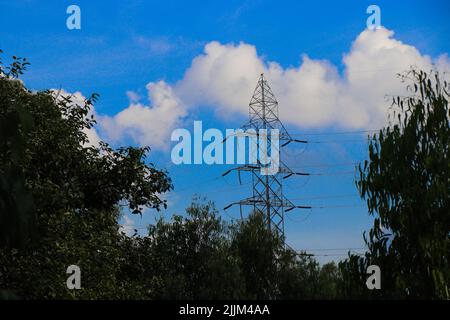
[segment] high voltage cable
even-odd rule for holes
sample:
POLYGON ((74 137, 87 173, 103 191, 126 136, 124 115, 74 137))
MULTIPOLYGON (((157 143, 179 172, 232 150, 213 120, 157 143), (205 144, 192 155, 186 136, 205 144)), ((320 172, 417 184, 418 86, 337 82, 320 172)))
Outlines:
POLYGON ((289 220, 294 222, 297 223, 301 223, 306 221, 307 220, 308 220, 312 213, 312 210, 310 210, 306 215, 306 216, 299 219, 296 219, 291 216, 292 215, 287 214, 286 216, 289 220))
POLYGON ((346 208, 363 207, 367 207, 364 205, 360 205, 355 204, 351 205, 338 205, 320 206, 311 206, 310 209, 320 209, 337 208, 346 208))
POLYGON ((350 166, 357 165, 361 162, 365 160, 364 159, 357 162, 350 162, 334 164, 318 164, 310 165, 292 166, 289 167, 293 168, 304 168, 323 167, 331 167, 350 166))
POLYGON ((220 176, 216 176, 218 177, 210 178, 205 180, 189 186, 190 187, 185 187, 178 190, 177 191, 174 187, 174 192, 181 192, 192 189, 194 187, 202 185, 207 182, 210 182, 221 179, 220 178, 220 176))
POLYGON ((308 132, 300 133, 290 133, 291 136, 299 136, 304 135, 302 136, 329 135, 336 135, 355 134, 368 133, 373 132, 377 132, 381 130, 382 129, 370 129, 366 130, 348 131, 324 132, 316 132, 306 133, 308 132))
MULTIPOLYGON (((210 190, 204 190, 204 192, 213 193, 218 193, 222 191, 226 191, 236 189, 240 189, 244 187, 246 187, 251 183, 249 182, 248 182, 241 185, 231 186, 227 186, 210 190)), ((185 189, 181 191, 174 191, 174 194, 183 193, 190 191, 195 192, 193 193, 197 192, 200 193, 200 191, 195 189, 193 190, 189 189, 185 189)))
POLYGON ((249 184, 251 183, 249 182, 237 185, 232 185, 228 182, 227 182, 225 178, 222 175, 217 177, 205 180, 205 181, 200 182, 195 185, 188 187, 183 188, 180 190, 174 189, 173 193, 182 193, 187 191, 191 191, 193 187, 194 188, 199 186, 203 186, 205 183, 214 181, 219 180, 221 177, 225 183, 231 187, 226 188, 222 188, 210 190, 208 192, 214 193, 215 192, 223 190, 229 190, 233 188, 240 188, 249 184))
POLYGON ((318 206, 306 206, 308 205, 302 206, 302 209, 311 210, 317 209, 321 209, 340 208, 351 208, 366 207, 365 205, 352 204, 348 205, 336 205, 318 206))
MULTIPOLYGON (((198 187, 204 185, 205 183, 214 181, 218 180, 223 177, 222 176, 218 176, 216 177, 207 179, 203 181, 197 183, 191 186, 184 187, 180 189, 176 189, 176 186, 173 191, 175 193, 179 193, 189 191, 196 187, 198 187)), ((308 176, 325 176, 340 175, 344 175, 356 173, 353 171, 337 171, 335 172, 328 172, 310 173, 306 173, 303 175, 308 176)), ((238 188, 245 185, 250 183, 243 183, 245 184, 236 185, 233 187, 238 188)), ((210 190, 210 192, 214 193, 214 190, 210 190)), ((228 182, 225 183, 229 184, 228 182)), ((306 167, 308 166, 303 166, 306 167)), ((296 168, 298 167, 293 167, 296 168)))
MULTIPOLYGON (((285 242, 286 247, 295 253, 295 254, 300 257, 307 256, 305 257, 320 256, 326 257, 329 256, 346 256, 349 254, 321 254, 309 253, 305 251, 307 250, 296 250, 286 243, 285 242)), ((361 256, 365 254, 361 253, 353 252, 354 255, 359 255, 361 256)))
POLYGON ((320 248, 310 249, 312 248, 306 249, 302 249, 301 251, 337 251, 345 251, 343 250, 351 251, 360 250, 364 250, 368 249, 367 247, 349 248, 341 247, 343 248, 320 248))
POLYGON ((318 173, 308 173, 308 175, 315 176, 319 176, 336 175, 342 175, 353 174, 356 172, 354 171, 339 171, 337 172, 318 173))
MULTIPOLYGON (((313 133, 289 133, 290 136, 297 136, 330 135, 334 135, 357 134, 373 132, 377 132, 381 129, 376 130, 371 130, 351 131, 337 132, 333 132, 325 133, 327 132, 313 133)), ((362 137, 360 139, 344 140, 338 140, 340 139, 332 140, 326 140, 322 141, 318 140, 302 140, 301 143, 320 143, 351 142, 368 142, 366 141, 361 141, 362 137)), ((267 133, 267 134, 247 132, 243 132, 242 135, 236 133, 228 135, 224 140, 224 141, 231 137, 246 137, 258 135, 268 136, 271 134, 267 133)))
MULTIPOLYGON (((311 210, 311 211, 315 209, 321 209, 340 208, 349 208, 366 207, 365 205, 351 204, 349 205, 337 205, 319 206, 303 206, 304 209, 311 210)), ((121 206, 125 207, 128 205, 118 205, 121 206)), ((304 198, 300 199, 303 200, 304 198)))
MULTIPOLYGON (((348 254, 315 254, 307 253, 297 252, 295 253, 299 256, 306 256, 323 257, 341 257, 348 256, 348 254)), ((365 255, 362 253, 357 253, 351 252, 354 255, 361 256, 365 255)))
POLYGON ((335 143, 365 143, 369 142, 367 140, 363 140, 359 139, 360 140, 335 140, 313 141, 308 140, 307 144, 308 143, 313 144, 318 144, 335 143))
POLYGON ((305 200, 322 199, 340 198, 352 197, 359 196, 358 194, 344 194, 342 195, 332 195, 318 196, 314 196, 298 198, 291 198, 294 200, 305 200))
MULTIPOLYGON (((291 250, 295 252, 297 255, 302 256, 309 256, 324 257, 333 256, 338 257, 343 256, 347 256, 349 251, 351 254, 358 255, 363 255, 365 254, 361 252, 357 252, 358 249, 358 251, 368 249, 366 248, 338 248, 316 249, 307 249, 295 250, 291 248, 291 250), (343 250, 348 251, 345 253, 327 253, 323 254, 319 253, 312 253, 310 252, 325 251, 345 251, 343 250)), ((138 225, 140 226, 120 226, 120 228, 124 229, 128 229, 126 231, 148 230, 148 226, 144 226, 138 225)))

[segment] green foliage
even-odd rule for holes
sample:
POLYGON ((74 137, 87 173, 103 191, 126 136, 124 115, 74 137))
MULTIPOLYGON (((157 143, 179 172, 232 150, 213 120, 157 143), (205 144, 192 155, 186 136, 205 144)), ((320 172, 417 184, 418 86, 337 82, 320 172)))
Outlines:
MULTIPOLYGON (((412 70, 401 77, 408 83, 407 89, 412 93, 410 97, 393 99, 393 113, 392 124, 371 138, 369 146, 370 161, 360 165, 357 185, 362 197, 366 198, 370 214, 375 216, 373 227, 365 238, 370 252, 358 262, 355 256, 342 266, 346 275, 351 276, 346 280, 347 286, 355 281, 354 277, 359 278, 358 273, 363 274, 368 265, 375 264, 380 266, 382 273, 382 291, 375 295, 387 298, 427 298, 450 299, 450 289, 450 167, 449 86, 439 73, 433 72, 428 75, 421 71, 412 70)), ((361 288, 354 288, 352 294, 357 296, 361 294, 361 288)))
POLYGON ((0 67, 0 215, 0 288, 11 289, 3 295, 31 298, 79 297, 86 298, 121 297, 123 292, 118 289, 126 285, 115 281, 115 270, 119 270, 121 256, 120 247, 122 239, 118 231, 118 203, 124 203, 135 213, 140 213, 143 207, 159 208, 167 205, 158 195, 172 189, 171 181, 166 173, 145 162, 145 158, 149 149, 128 147, 114 150, 102 142, 98 148, 85 146, 88 140, 85 132, 94 125, 95 120, 88 116, 89 110, 98 97, 94 94, 81 105, 76 104, 71 96, 60 96, 51 91, 33 92, 25 88, 22 82, 16 79, 28 64, 26 60, 14 57, 12 65, 6 68, 0 67), (80 292, 67 290, 65 269, 70 265, 79 263, 83 271, 84 289, 80 292))
POLYGON ((309 256, 298 254, 285 246, 284 241, 275 233, 269 231, 262 215, 256 212, 251 215, 245 220, 238 223, 232 227, 232 239, 231 246, 239 262, 245 282, 246 299, 330 299, 338 297, 336 282, 340 278, 336 277, 337 269, 334 264, 327 264, 321 268, 315 260, 309 256))
POLYGON ((26 135, 33 126, 33 119, 30 113, 16 100, 8 101, 8 92, 14 91, 20 87, 20 82, 14 78, 24 70, 29 63, 15 57, 12 65, 6 68, 7 72, 2 68, 0 59, 0 77, 9 81, 0 81, 0 108, 2 116, 0 119, 0 149, 2 152, 0 155, 0 161, 2 165, 0 168, 0 247, 5 246, 14 246, 21 247, 25 245, 27 240, 32 236, 35 230, 35 217, 31 193, 25 188, 25 179, 22 168, 25 149, 25 141, 26 135))
POLYGON ((246 290, 250 298, 257 299, 266 299, 275 298, 278 293, 277 282, 277 258, 283 249, 283 240, 269 230, 262 215, 258 213, 254 213, 249 218, 238 225, 233 236, 233 248, 240 259, 240 264, 246 279, 246 290))
POLYGON ((212 203, 201 203, 196 199, 187 210, 184 217, 175 215, 169 223, 161 219, 150 229, 148 237, 137 239, 146 256, 141 272, 145 274, 147 279, 153 279, 152 284, 158 287, 151 298, 164 299, 168 298, 185 299, 298 299, 337 298, 335 281, 337 267, 333 264, 325 265, 322 269, 312 258, 298 255, 284 247, 283 241, 275 234, 269 232, 261 214, 252 214, 246 220, 226 224, 217 215, 217 211, 212 203))
POLYGON ((211 299, 238 298, 242 289, 242 281, 237 259, 231 253, 228 235, 228 227, 217 215, 217 211, 212 203, 202 204, 195 200, 192 205, 186 210, 186 217, 174 216, 170 223, 160 219, 155 226, 150 227, 149 236, 152 240, 152 269, 161 276, 162 284, 157 294, 157 298, 211 299))
POLYGON ((183 215, 175 215, 168 221, 162 218, 149 228, 147 237, 129 237, 119 231, 118 219, 123 205, 135 213, 141 214, 144 207, 158 210, 167 204, 159 195, 172 189, 171 181, 166 172, 157 169, 145 160, 149 149, 128 147, 113 149, 102 141, 98 147, 88 146, 87 132, 96 122, 88 113, 98 97, 94 94, 79 106, 73 97, 49 91, 31 92, 17 79, 29 63, 24 59, 14 58, 11 66, 0 68, 0 298, 45 299, 291 299, 337 298, 337 269, 333 263, 322 268, 310 257, 298 255, 285 247, 282 239, 268 230, 261 215, 254 214, 244 221, 226 223, 221 220, 213 204, 195 199, 183 215), (81 268, 81 290, 68 290, 66 268, 73 263, 81 268))

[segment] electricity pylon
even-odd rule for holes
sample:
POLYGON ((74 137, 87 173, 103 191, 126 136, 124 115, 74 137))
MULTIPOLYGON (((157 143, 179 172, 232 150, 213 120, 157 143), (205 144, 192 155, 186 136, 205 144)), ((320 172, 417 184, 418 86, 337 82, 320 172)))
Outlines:
POLYGON ((294 172, 282 161, 280 149, 271 142, 269 131, 276 129, 279 131, 279 144, 281 148, 292 142, 305 143, 308 141, 293 139, 289 134, 279 119, 278 108, 278 103, 268 83, 263 74, 261 74, 249 105, 249 121, 241 128, 245 130, 253 129, 257 136, 256 139, 257 146, 256 150, 260 150, 260 129, 267 130, 266 144, 267 153, 273 154, 275 152, 279 152, 279 169, 277 173, 273 174, 262 174, 261 168, 267 167, 258 160, 256 164, 247 164, 227 171, 222 175, 224 176, 233 171, 237 171, 240 179, 240 172, 245 171, 250 172, 252 176, 253 191, 252 196, 233 203, 225 207, 225 210, 234 205, 239 205, 242 218, 242 206, 253 206, 253 210, 264 215, 269 230, 274 231, 284 238, 284 213, 297 208, 311 208, 307 206, 298 206, 294 204, 284 196, 282 181, 294 175, 309 175, 308 173, 294 172))

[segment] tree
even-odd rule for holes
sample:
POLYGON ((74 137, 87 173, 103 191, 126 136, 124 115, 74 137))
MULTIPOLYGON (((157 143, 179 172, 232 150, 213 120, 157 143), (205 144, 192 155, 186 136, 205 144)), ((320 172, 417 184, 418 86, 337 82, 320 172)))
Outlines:
POLYGON ((159 195, 172 189, 171 181, 166 172, 159 170, 145 159, 150 148, 125 147, 114 149, 102 141, 98 147, 88 146, 86 133, 95 123, 95 119, 89 116, 89 110, 98 98, 95 94, 80 104, 71 96, 63 96, 51 91, 31 92, 18 78, 28 64, 25 59, 15 58, 13 64, 6 68, 0 67, 0 186, 0 298, 47 299, 306 299, 335 297, 334 279, 336 271, 332 264, 321 268, 313 258, 300 255, 285 247, 284 240, 275 233, 269 231, 262 216, 256 212, 243 221, 225 223, 212 203, 196 198, 183 215, 174 215, 169 221, 162 218, 148 228, 148 235, 129 237, 119 231, 118 220, 125 206, 135 214, 141 214, 144 207, 159 209, 167 204, 159 195), (67 267, 74 264, 81 268, 81 290, 70 290, 66 287, 67 267))
POLYGON ((194 199, 193 203, 187 208, 185 217, 175 215, 169 223, 161 219, 149 229, 149 237, 152 243, 150 256, 152 261, 149 265, 154 272, 161 277, 162 282, 156 298, 197 299, 231 299, 242 298, 243 292, 242 284, 243 280, 236 257, 232 255, 230 246, 228 226, 217 215, 217 211, 213 203, 201 203, 199 199, 194 199))
MULTIPOLYGON (((3 112, 3 117, 0 118, 0 150, 4 151, 1 156, 8 155, 2 158, 3 165, 0 169, 0 246, 13 246, 20 247, 24 245, 27 239, 31 237, 34 233, 35 219, 32 196, 25 186, 25 178, 21 169, 21 165, 23 161, 24 155, 25 135, 33 125, 33 120, 30 114, 17 101, 13 107, 4 105, 0 102, 3 112)), ((14 57, 14 63, 4 71, 0 59, 0 76, 9 78, 20 73, 20 68, 25 68, 29 64, 24 60, 14 57)), ((6 101, 5 93, 21 84, 12 80, 7 82, 2 83, 6 90, 0 90, 0 101, 6 101)))
POLYGON ((31 92, 18 78, 28 64, 27 60, 14 57, 14 61, 8 68, 0 67, 0 135, 6 139, 0 140, 0 216, 1 226, 0 269, 0 288, 5 288, 20 297, 29 298, 81 297, 85 298, 118 297, 128 292, 121 291, 122 284, 116 283, 115 272, 120 269, 121 255, 119 248, 122 241, 117 220, 119 203, 125 204, 135 213, 141 213, 143 206, 158 209, 166 204, 159 195, 172 189, 171 181, 165 172, 157 169, 145 161, 149 148, 124 147, 114 150, 102 141, 99 147, 86 147, 88 141, 85 131, 91 129, 95 122, 94 117, 88 117, 89 110, 97 98, 96 93, 79 105, 71 96, 58 96, 52 91, 31 92), (70 291, 65 287, 66 271, 68 265, 79 263, 83 273, 84 290, 70 291), (35 230, 35 238, 30 242, 32 234, 29 230, 35 230))
POLYGON ((245 280, 246 291, 249 299, 275 299, 279 293, 277 279, 277 257, 280 255, 283 248, 283 240, 275 233, 273 233, 268 229, 262 214, 255 212, 249 216, 246 220, 242 221, 235 226, 232 245, 235 255, 239 257, 240 264, 245 280))
POLYGON ((319 290, 318 297, 321 299, 337 299, 342 298, 340 289, 340 285, 342 281, 342 277, 339 270, 337 265, 333 261, 325 264, 320 268, 319 279, 319 290))
POLYGON ((275 232, 268 230, 265 219, 261 213, 255 212, 246 219, 235 224, 232 229, 232 248, 239 262, 245 284, 246 299, 331 299, 337 297, 337 283, 339 279, 339 272, 334 264, 326 264, 321 268, 314 258, 303 253, 297 253, 286 246, 284 240, 275 232))
MULTIPOLYGON (((382 290, 372 295, 390 298, 427 298, 450 299, 450 192, 450 165, 449 86, 441 74, 435 72, 427 73, 412 69, 400 78, 408 83, 407 88, 412 95, 406 98, 398 97, 393 99, 393 122, 371 138, 369 145, 369 160, 360 165, 357 186, 362 197, 366 198, 370 214, 375 216, 373 228, 364 237, 369 249, 365 257, 358 259, 354 257, 342 265, 348 276, 359 278, 358 274, 364 274, 368 265, 375 264, 380 266, 382 274, 382 290)), ((357 287, 356 292, 362 293, 362 289, 357 287)))

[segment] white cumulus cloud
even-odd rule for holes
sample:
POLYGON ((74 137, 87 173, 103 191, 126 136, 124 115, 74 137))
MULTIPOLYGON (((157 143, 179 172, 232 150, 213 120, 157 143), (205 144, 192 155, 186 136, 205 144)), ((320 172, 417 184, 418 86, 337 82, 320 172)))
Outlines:
POLYGON ((155 83, 149 83, 146 87, 148 92, 149 104, 145 104, 137 101, 137 96, 131 94, 130 106, 113 116, 100 116, 99 121, 102 131, 106 136, 108 141, 119 141, 127 137, 142 145, 149 145, 156 148, 164 149, 168 145, 167 142, 171 132, 180 122, 182 118, 186 115, 185 107, 173 91, 173 88, 163 81, 155 83))
POLYGON ((194 58, 190 66, 179 81, 172 85, 161 81, 147 84, 149 104, 140 103, 139 96, 129 91, 130 104, 127 108, 113 116, 104 116, 99 119, 103 131, 109 139, 118 140, 128 137, 140 144, 160 148, 167 147, 171 131, 181 124, 188 113, 202 107, 213 108, 218 116, 224 119, 229 118, 236 114, 248 115, 248 104, 260 74, 264 72, 278 100, 281 120, 301 128, 320 128, 331 126, 354 129, 363 128, 378 128, 386 123, 390 100, 387 95, 405 95, 405 84, 400 81, 396 74, 406 71, 412 66, 428 71, 434 68, 440 70, 450 70, 450 62, 446 54, 433 58, 420 53, 414 46, 406 44, 394 38, 395 32, 382 28, 374 31, 365 30, 356 37, 348 53, 343 54, 343 71, 339 72, 336 66, 328 61, 314 59, 304 54, 300 57, 298 66, 284 68, 276 61, 266 61, 257 51, 255 46, 241 42, 237 44, 222 44, 216 41, 206 44, 203 53, 194 58))
POLYGON ((213 42, 206 45, 203 54, 195 58, 183 78, 175 86, 176 93, 188 104, 192 106, 206 105, 216 109, 223 116, 233 112, 248 113, 248 104, 260 72, 265 74, 279 102, 280 115, 282 120, 301 127, 324 127, 330 125, 336 125, 347 128, 364 128, 368 126, 376 127, 385 123, 387 109, 390 103, 386 99, 386 95, 404 94, 405 85, 400 82, 397 73, 407 71, 412 65, 429 72, 432 68, 449 69, 450 63, 446 55, 442 55, 433 61, 431 57, 421 54, 416 48, 395 39, 393 31, 382 28, 375 31, 365 30, 354 41, 350 51, 343 57, 344 71, 342 76, 335 66, 328 61, 312 59, 306 55, 302 56, 298 67, 283 68, 279 63, 264 60, 253 45, 242 43, 236 45, 213 42))

